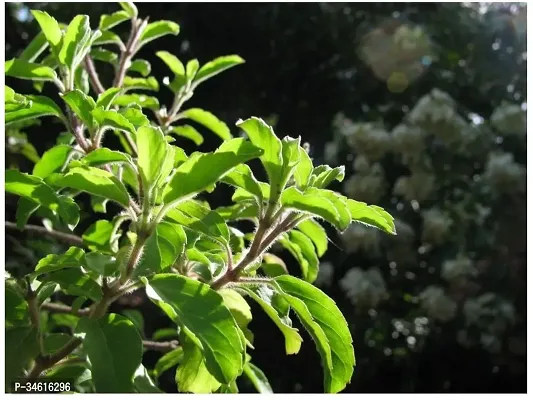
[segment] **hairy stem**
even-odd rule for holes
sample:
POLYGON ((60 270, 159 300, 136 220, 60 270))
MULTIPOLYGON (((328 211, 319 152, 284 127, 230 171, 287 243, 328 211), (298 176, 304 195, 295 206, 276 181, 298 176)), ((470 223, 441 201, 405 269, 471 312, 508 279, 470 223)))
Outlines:
POLYGON ((89 77, 90 82, 93 89, 98 95, 106 91, 105 90, 105 89, 101 83, 98 75, 95 68, 94 63, 90 55, 87 55, 84 60, 84 65, 89 77))

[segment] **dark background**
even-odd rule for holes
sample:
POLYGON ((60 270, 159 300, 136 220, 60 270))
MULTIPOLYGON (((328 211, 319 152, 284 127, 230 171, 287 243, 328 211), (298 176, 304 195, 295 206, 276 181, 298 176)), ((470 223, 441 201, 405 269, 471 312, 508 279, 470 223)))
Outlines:
MULTIPOLYGON (((276 134, 299 136, 310 143, 314 158, 323 162, 324 147, 333 137, 332 120, 341 111, 353 121, 380 121, 388 128, 394 127, 420 98, 434 88, 443 90, 456 100, 461 113, 473 112, 487 119, 503 99, 517 104, 526 103, 525 10, 520 11, 524 19, 516 18, 518 8, 510 9, 511 5, 496 5, 483 14, 460 3, 440 4, 416 3, 270 3, 266 4, 196 3, 138 3, 139 16, 150 16, 151 21, 166 19, 176 21, 181 27, 180 35, 159 39, 142 49, 138 57, 151 61, 153 74, 159 81, 170 72, 154 54, 157 50, 167 50, 185 61, 194 58, 204 63, 220 55, 240 54, 246 63, 220 75, 199 88, 187 106, 199 106, 214 113, 231 127, 236 120, 254 115, 276 121, 276 134), (386 81, 377 78, 371 67, 361 59, 359 48, 363 37, 377 29, 393 31, 403 25, 421 27, 431 38, 433 57, 431 65, 401 92, 390 91, 386 81)), ((526 357, 504 349, 496 355, 476 346, 466 349, 456 341, 457 322, 433 325, 422 346, 412 349, 400 346, 391 338, 391 320, 410 314, 415 306, 391 300, 376 310, 378 318, 353 308, 337 285, 323 289, 336 300, 352 326, 357 364, 348 392, 526 392, 526 357), (369 347, 368 330, 381 332, 381 346, 369 347)), ((251 329, 255 334, 253 358, 269 378, 275 392, 322 392, 322 377, 319 358, 309 337, 305 333, 301 352, 295 356, 284 356, 282 336, 264 314, 255 308, 251 329)), ((27 18, 27 7, 44 9, 61 22, 67 22, 76 14, 89 14, 94 29, 101 14, 116 11, 119 6, 113 3, 13 3, 6 5, 6 60, 15 57, 37 33, 37 23, 27 18)), ((520 263, 522 272, 518 281, 507 283, 520 318, 514 332, 525 339, 525 259, 525 193, 509 211, 520 226, 507 240, 515 245, 501 265, 520 263)), ((159 328, 168 326, 168 320, 140 295, 133 295, 130 304, 114 305, 116 311, 123 307, 138 307, 144 312, 146 338, 159 328)), ((39 154, 53 145, 58 134, 58 127, 45 118, 41 126, 30 128, 25 132, 39 154)), ((352 257, 348 264, 339 239, 335 237, 325 258, 335 265, 335 282, 341 279, 349 266, 366 264, 367 260, 352 257)), ((426 284, 421 274, 415 284, 392 279, 388 284, 390 290, 404 294, 426 284)), ((508 145, 517 161, 526 165, 524 141, 508 145)), ((8 162, 24 169, 32 168, 26 158, 14 152, 8 154, 8 162)), ((172 369, 160 380, 165 391, 175 391, 172 369)), ((21 81, 11 81, 10 86, 20 93, 31 93, 31 84, 21 81)), ((158 95, 161 104, 171 104, 171 92, 163 88, 158 95)), ((13 220, 16 202, 6 199, 7 219, 13 220)), ((218 141, 206 133, 206 142, 200 150, 211 150, 218 141)), ((101 77, 105 87, 110 83, 110 74, 102 68, 101 77)), ((125 37, 128 23, 123 23, 113 30, 125 37)), ((148 367, 159 356, 148 352, 145 359, 148 367)), ((246 382, 239 382, 240 391, 252 390, 246 382)), ((53 96, 52 88, 46 86, 43 93, 53 96)), ((15 240, 24 240, 28 236, 14 234, 15 240)), ((7 245, 8 260, 15 250, 7 245)), ((398 172, 390 168, 387 175, 394 176, 398 172)), ((487 286, 498 286, 498 282, 490 281, 487 286)), ((180 142, 189 152, 190 144, 180 142)), ((477 259, 486 256, 478 252, 477 259)))

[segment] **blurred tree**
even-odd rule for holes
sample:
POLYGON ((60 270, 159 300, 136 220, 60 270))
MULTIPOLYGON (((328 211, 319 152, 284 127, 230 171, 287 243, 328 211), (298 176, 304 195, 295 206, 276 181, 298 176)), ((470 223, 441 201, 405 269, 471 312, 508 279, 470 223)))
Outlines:
MULTIPOLYGON (((402 195, 403 210, 413 222, 398 234, 398 244, 386 248, 408 264, 422 260, 427 263, 423 274, 401 269, 399 260, 392 269, 381 247, 356 235, 360 248, 352 255, 340 248, 326 255, 334 267, 330 272, 333 285, 327 289, 347 311, 354 307, 345 295, 342 281, 353 292, 353 285, 343 279, 349 267, 365 267, 350 276, 358 282, 368 282, 372 295, 366 307, 356 307, 353 327, 358 363, 349 392, 525 391, 525 358, 510 351, 495 355, 479 347, 466 349, 457 342, 458 324, 436 322, 421 311, 416 299, 435 279, 428 270, 456 257, 458 247, 426 256, 407 252, 423 247, 424 240, 438 235, 430 230, 422 240, 423 218, 413 208, 411 200, 423 205, 421 197, 433 195, 433 202, 460 204, 462 195, 469 208, 477 203, 465 199, 485 197, 498 212, 500 224, 488 219, 473 230, 462 231, 467 250, 476 247, 475 266, 506 272, 506 280, 478 279, 482 293, 504 289, 515 295, 516 315, 525 319, 525 194, 512 193, 497 199, 477 191, 471 180, 478 173, 503 165, 516 165, 496 155, 485 165, 489 151, 499 147, 514 157, 519 169, 526 163, 525 137, 500 135, 501 121, 494 112, 505 100, 519 106, 526 101, 526 81, 525 4, 415 3, 282 3, 260 4, 139 3, 139 14, 179 22, 182 32, 178 38, 165 38, 142 50, 140 56, 152 60, 153 73, 161 79, 168 73, 166 67, 152 55, 163 48, 185 59, 208 60, 220 54, 240 54, 248 63, 220 77, 207 89, 200 89, 192 101, 216 112, 218 116, 230 124, 245 116, 275 117, 279 134, 300 135, 311 144, 314 158, 337 156, 340 163, 352 163, 353 157, 344 142, 341 153, 335 144, 331 122, 340 111, 348 117, 346 123, 371 122, 365 129, 373 133, 364 153, 378 162, 365 177, 366 184, 376 189, 365 194, 380 198, 382 207, 397 207, 401 203, 392 196, 393 184, 411 171, 404 161, 380 148, 393 131, 402 138, 402 122, 417 109, 425 95, 443 92, 454 100, 453 117, 467 124, 491 119, 489 148, 477 148, 477 143, 462 157, 455 154, 453 147, 432 143, 432 153, 424 153, 427 143, 416 151, 416 139, 411 154, 430 156, 433 167, 442 169, 442 175, 424 170, 410 179, 402 195), (418 330, 416 345, 402 332, 418 330), (364 255, 377 250, 380 260, 364 255), (443 176, 453 177, 452 183, 444 184, 443 176), (383 297, 387 297, 385 310, 380 309, 383 297), (457 195, 451 189, 458 188, 463 192, 457 195), (382 272, 397 270, 396 275, 382 272)), ((283 347, 282 340, 266 319, 257 318, 254 322, 259 344, 254 354, 270 378, 275 392, 320 392, 318 360, 311 346, 304 346, 300 355, 288 358, 270 349, 283 347)), ((6 4, 6 60, 19 54, 34 36, 37 29, 25 3, 6 4)), ((30 7, 45 9, 62 22, 77 14, 88 14, 95 28, 100 14, 118 9, 114 3, 32 3, 30 7)), ((56 142, 57 126, 44 125, 22 129, 39 154, 56 142)), ((9 162, 31 165, 24 137, 7 132, 9 162)), ((447 226, 447 219, 434 212, 423 219, 438 227, 447 226)), ((361 173, 350 169, 344 185, 361 186, 361 173)), ((25 93, 23 81, 12 82, 15 91, 25 93)), ((429 299, 443 292, 431 288, 423 297, 429 299)), ((147 322, 148 329, 156 329, 163 319, 147 322)), ((104 83, 109 79, 104 66, 98 65, 104 83)), ((403 130, 408 144, 414 130, 411 128, 403 130)), ((513 329, 525 328, 525 320, 518 320, 513 329)), ((478 124, 481 137, 489 124, 478 124)), ((8 200, 6 214, 15 213, 8 200)), ((172 371, 162 377, 173 381, 172 371)), ((356 169, 365 167, 361 161, 356 169)), ((514 349, 521 347, 515 340, 514 349)))

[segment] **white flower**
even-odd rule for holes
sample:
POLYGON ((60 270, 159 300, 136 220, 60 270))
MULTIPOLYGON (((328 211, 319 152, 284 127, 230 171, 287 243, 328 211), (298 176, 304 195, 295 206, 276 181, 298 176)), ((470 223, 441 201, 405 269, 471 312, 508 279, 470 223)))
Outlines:
POLYGON ((324 151, 324 158, 327 164, 337 164, 337 159, 339 150, 338 145, 337 143, 332 141, 333 142, 330 142, 326 143, 324 151))
POLYGON ((449 217, 437 209, 433 208, 422 213, 423 215, 422 240, 434 244, 440 244, 444 242, 448 236, 451 227, 453 223, 449 217))
POLYGON ((355 158, 355 159, 353 163, 353 167, 356 172, 367 172, 370 168, 370 163, 368 159, 364 155, 360 155, 355 158))
POLYGON ((527 132, 526 112, 517 104, 503 104, 495 109, 491 117, 491 122, 496 128, 500 132, 506 135, 525 135, 527 132))
POLYGON ((386 183, 384 177, 384 171, 380 164, 374 164, 364 172, 353 175, 344 182, 344 192, 351 198, 356 200, 374 204, 379 202, 385 191, 385 187, 386 183))
POLYGON ((353 123, 341 131, 345 137, 348 144, 353 149, 359 154, 363 154, 368 157, 369 160, 376 161, 380 159, 389 149, 390 145, 390 134, 386 131, 376 124, 370 123, 353 123))
POLYGON ((437 320, 445 322, 454 318, 457 310, 457 304, 450 297, 446 295, 444 289, 438 286, 429 286, 419 295, 421 302, 422 308, 426 310, 428 316, 437 320))
POLYGON ((476 276, 478 272, 473 263, 472 260, 462 256, 460 256, 453 260, 446 260, 443 264, 441 270, 441 275, 444 279, 448 281, 452 281, 457 279, 472 276, 476 276))
POLYGON ((430 198, 436 188, 435 181, 435 176, 432 174, 420 171, 416 171, 412 173, 412 175, 407 177, 405 176, 398 178, 393 189, 394 194, 404 197, 406 200, 411 201, 415 200, 421 203, 430 198))
POLYGON ((416 162, 421 158, 425 149, 425 132, 418 127, 405 125, 406 124, 400 124, 391 131, 393 147, 395 151, 402 155, 404 163, 416 162))
POLYGON ((379 251, 379 231, 373 228, 366 226, 362 224, 354 223, 349 225, 349 226, 341 235, 345 248, 348 253, 354 253, 360 250, 370 255, 376 255, 379 251))
POLYGON ((345 291, 346 295, 354 305, 364 308, 375 308, 382 300, 386 298, 387 292, 385 282, 379 270, 375 268, 365 271, 359 268, 354 268, 349 270, 343 278, 339 282, 340 287, 345 291))
POLYGON ((512 303, 498 295, 494 293, 486 293, 476 298, 471 298, 464 302, 463 311, 467 326, 475 326, 493 335, 500 336, 510 327, 515 323, 515 309, 512 303))
POLYGON ((485 168, 484 177, 490 186, 497 191, 504 193, 512 193, 523 188, 524 183, 525 185, 525 168, 515 162, 512 153, 490 153, 485 168))

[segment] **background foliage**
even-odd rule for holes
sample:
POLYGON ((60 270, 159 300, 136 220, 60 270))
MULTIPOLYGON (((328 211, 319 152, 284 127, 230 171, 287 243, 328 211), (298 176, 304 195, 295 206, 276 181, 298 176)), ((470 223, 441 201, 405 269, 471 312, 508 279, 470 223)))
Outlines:
MULTIPOLYGON (((342 190, 349 196, 383 206, 404 223, 394 240, 360 229, 332 239, 320 280, 325 291, 335 299, 351 324, 358 364, 348 392, 466 392, 525 392, 526 350, 526 259, 525 130, 526 77, 525 4, 478 6, 459 4, 310 4, 194 4, 138 3, 140 14, 177 21, 183 33, 156 41, 141 50, 140 58, 166 49, 186 59, 198 58, 202 63, 221 54, 240 54, 247 63, 226 73, 195 93, 190 106, 201 105, 229 124, 246 115, 257 115, 276 123, 277 134, 297 133, 310 143, 315 158, 350 166, 342 190)), ((250 326, 256 334, 255 361, 261 365, 275 392, 319 392, 321 373, 313 345, 304 346, 298 356, 284 356, 282 337, 260 312, 250 326)), ((28 171, 41 153, 55 143, 57 128, 45 119, 41 125, 6 132, 7 163, 28 171)), ((60 252, 63 245, 46 239, 10 232, 6 237, 8 271, 22 274, 47 252, 60 252)), ((6 4, 6 60, 18 55, 38 30, 24 3, 6 4)), ((116 10, 113 3, 82 3, 65 7, 58 3, 32 3, 31 8, 42 8, 64 22, 83 12, 96 21, 98 15, 116 10)), ((148 338, 167 321, 145 297, 135 293, 111 310, 138 309, 144 316, 143 334, 148 338)), ((169 73, 162 61, 154 60, 151 72, 160 79, 169 73)), ((31 92, 30 82, 14 81, 9 84, 20 93, 31 92)), ((173 370, 160 377, 164 389, 173 390, 173 370)), ((7 219, 13 220, 17 199, 6 198, 7 219)), ((208 134, 201 150, 211 150, 216 142, 208 134)), ((102 80, 107 83, 113 75, 102 66, 102 80)), ((160 101, 170 103, 170 93, 160 92, 160 101)), ((81 223, 87 227, 93 222, 89 214, 81 223)), ((147 364, 153 355, 145 353, 147 364)))

